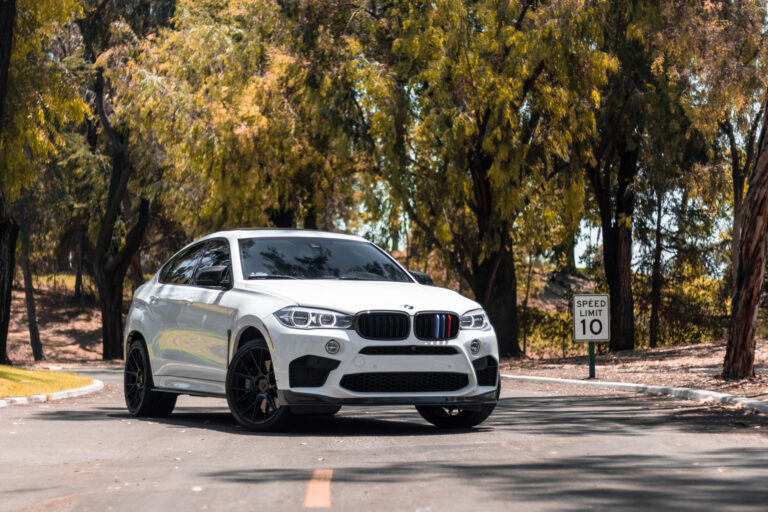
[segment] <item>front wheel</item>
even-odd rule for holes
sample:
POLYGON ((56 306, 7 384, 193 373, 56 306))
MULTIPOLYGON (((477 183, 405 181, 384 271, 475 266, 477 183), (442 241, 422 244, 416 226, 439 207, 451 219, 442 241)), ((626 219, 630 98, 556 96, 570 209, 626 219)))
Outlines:
POLYGON ((479 409, 472 409, 468 410, 454 407, 432 406, 416 406, 417 411, 427 421, 440 428, 450 429, 463 428, 471 428, 481 423, 487 419, 493 411, 496 403, 482 405, 479 409))
POLYGON ((168 417, 176 406, 177 394, 161 392, 153 390, 153 384, 148 353, 142 341, 136 339, 128 348, 124 372, 124 392, 126 405, 130 414, 139 417, 168 417))
POLYGON ((254 341, 246 344, 238 350, 232 360, 227 374, 226 387, 227 400, 232 414, 238 423, 249 430, 258 431, 267 431, 276 430, 284 426, 290 416, 290 409, 286 406, 281 406, 278 399, 275 374, 271 356, 266 345, 260 341, 254 341))

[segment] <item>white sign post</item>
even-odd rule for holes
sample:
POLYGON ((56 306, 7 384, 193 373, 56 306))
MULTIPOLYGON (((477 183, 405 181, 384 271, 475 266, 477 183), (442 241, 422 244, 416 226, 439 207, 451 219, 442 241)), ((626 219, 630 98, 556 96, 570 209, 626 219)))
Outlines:
POLYGON ((594 342, 610 341, 610 296, 606 294, 581 294, 573 296, 573 310, 574 332, 573 338, 575 342, 588 342, 589 356, 589 378, 595 378, 595 365, 594 342))

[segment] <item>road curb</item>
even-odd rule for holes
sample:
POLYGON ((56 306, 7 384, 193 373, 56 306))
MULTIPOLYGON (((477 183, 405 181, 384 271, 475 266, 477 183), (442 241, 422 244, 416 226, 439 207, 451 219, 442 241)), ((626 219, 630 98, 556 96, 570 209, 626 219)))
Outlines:
POLYGON ((714 404, 725 404, 738 406, 747 409, 753 409, 768 414, 768 402, 712 391, 680 387, 649 385, 631 383, 596 381, 585 381, 581 380, 531 376, 511 375, 501 375, 503 379, 546 383, 601 388, 626 391, 632 391, 649 394, 661 394, 685 399, 705 401, 714 404))
POLYGON ((0 408, 12 405, 18 405, 43 402, 83 396, 100 390, 104 388, 103 382, 97 379, 93 379, 93 383, 83 387, 49 393, 18 397, 11 397, 0 399, 0 408))

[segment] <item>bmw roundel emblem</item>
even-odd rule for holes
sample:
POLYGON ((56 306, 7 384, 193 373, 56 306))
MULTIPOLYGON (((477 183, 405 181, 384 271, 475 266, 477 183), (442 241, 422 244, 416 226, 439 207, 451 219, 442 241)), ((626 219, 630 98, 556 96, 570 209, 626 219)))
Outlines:
POLYGON ((405 304, 404 307, 405 308, 411 310, 414 308, 412 305, 405 304))

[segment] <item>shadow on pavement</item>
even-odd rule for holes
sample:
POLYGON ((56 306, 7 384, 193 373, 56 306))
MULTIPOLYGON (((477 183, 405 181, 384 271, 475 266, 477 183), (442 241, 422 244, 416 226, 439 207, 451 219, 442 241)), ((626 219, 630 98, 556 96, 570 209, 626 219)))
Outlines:
MULTIPOLYGON (((477 462, 456 464, 434 461, 334 468, 333 483, 346 482, 369 488, 376 484, 406 484, 417 481, 446 479, 459 482, 460 487, 473 486, 492 494, 492 498, 520 506, 526 502, 548 503, 558 510, 582 510, 589 508, 612 510, 646 510, 655 509, 669 511, 712 510, 764 510, 768 497, 765 481, 768 476, 768 455, 764 450, 748 449, 731 449, 706 452, 689 456, 694 458, 634 455, 587 456, 564 458, 543 455, 539 461, 499 464, 477 462), (728 470, 734 470, 737 474, 727 477, 728 470), (740 470, 749 470, 748 475, 738 474, 740 470)), ((211 472, 203 476, 227 482, 257 484, 285 481, 305 482, 313 475, 310 469, 260 468, 258 469, 211 472)))
POLYGON ((768 418, 762 415, 745 414, 737 410, 717 410, 693 403, 631 395, 627 396, 528 396, 501 399, 490 419, 474 429, 440 430, 423 421, 413 407, 345 407, 336 417, 297 416, 282 433, 253 433, 240 428, 225 407, 178 407, 169 418, 133 418, 122 407, 95 407, 87 409, 41 411, 34 414, 40 419, 60 421, 102 421, 120 419, 130 419, 177 427, 205 429, 230 433, 267 436, 386 436, 441 435, 493 430, 504 430, 521 433, 579 437, 605 435, 633 436, 651 429, 663 429, 691 433, 746 432, 768 434, 768 418))

